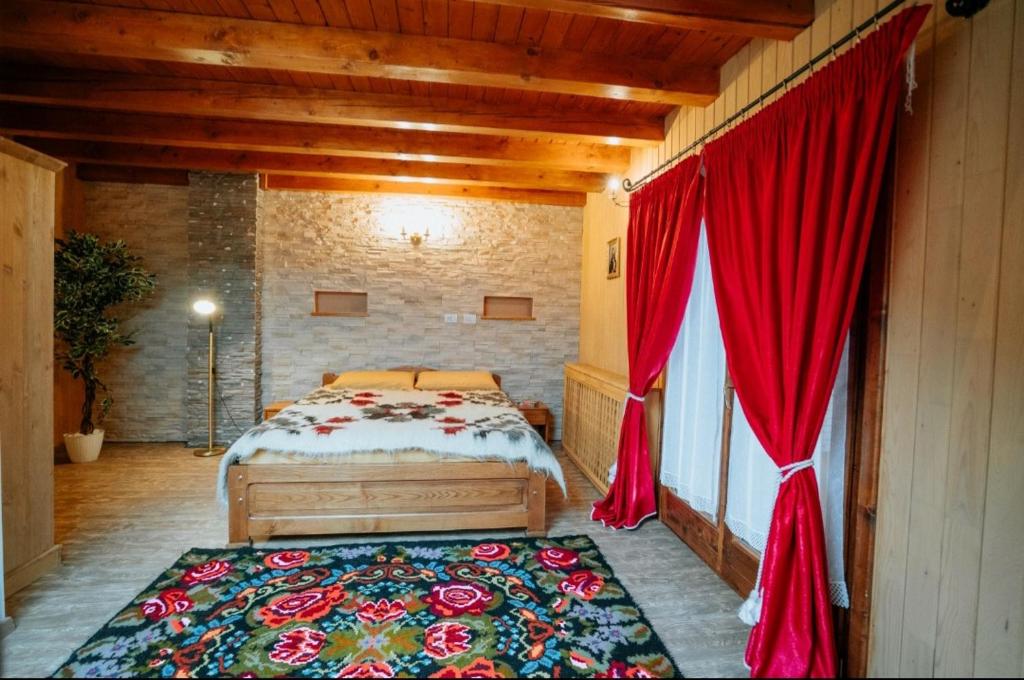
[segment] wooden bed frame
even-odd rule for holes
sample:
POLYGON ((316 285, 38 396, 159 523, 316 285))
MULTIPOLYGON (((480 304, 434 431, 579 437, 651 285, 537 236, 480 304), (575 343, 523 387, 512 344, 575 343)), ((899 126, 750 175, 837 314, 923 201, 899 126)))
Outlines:
MULTIPOLYGON (((228 488, 229 510, 229 543, 234 545, 265 540, 272 536, 503 529, 523 528, 530 537, 546 535, 546 475, 530 470, 526 463, 453 459, 430 462, 389 461, 292 464, 236 464, 229 467, 228 488)), ((324 373, 323 385, 334 381, 335 374, 324 373)))

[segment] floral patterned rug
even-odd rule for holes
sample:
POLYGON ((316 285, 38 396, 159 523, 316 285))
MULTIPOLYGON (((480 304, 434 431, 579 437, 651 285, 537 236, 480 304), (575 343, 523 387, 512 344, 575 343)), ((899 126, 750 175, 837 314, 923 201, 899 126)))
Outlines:
POLYGON ((55 673, 55 677, 421 677, 444 678, 546 677, 670 677, 680 675, 667 650, 588 536, 514 540, 501 542, 435 541, 315 547, 306 550, 236 549, 189 551, 87 642, 55 673))

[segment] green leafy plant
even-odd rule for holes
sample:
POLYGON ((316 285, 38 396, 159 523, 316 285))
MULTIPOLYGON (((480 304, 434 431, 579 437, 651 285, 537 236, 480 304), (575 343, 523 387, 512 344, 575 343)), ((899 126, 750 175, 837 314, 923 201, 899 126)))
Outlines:
POLYGON ((55 256, 54 327, 58 344, 57 357, 65 370, 85 384, 80 434, 90 434, 94 431, 93 412, 98 390, 102 390, 104 397, 100 405, 100 421, 106 416, 113 402, 107 388, 97 375, 97 365, 116 346, 134 345, 133 333, 121 331, 121 320, 110 314, 110 309, 122 303, 141 300, 151 294, 157 279, 141 266, 141 258, 131 253, 123 241, 101 242, 96 236, 71 231, 65 240, 58 239, 55 256))

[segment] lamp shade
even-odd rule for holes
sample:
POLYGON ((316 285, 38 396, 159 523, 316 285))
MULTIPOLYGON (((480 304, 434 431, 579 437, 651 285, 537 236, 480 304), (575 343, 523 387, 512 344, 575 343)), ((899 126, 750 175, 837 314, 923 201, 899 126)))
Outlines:
POLYGON ((217 308, 214 302, 208 299, 198 299, 193 303, 192 307, 195 312, 203 316, 208 316, 214 313, 217 308))

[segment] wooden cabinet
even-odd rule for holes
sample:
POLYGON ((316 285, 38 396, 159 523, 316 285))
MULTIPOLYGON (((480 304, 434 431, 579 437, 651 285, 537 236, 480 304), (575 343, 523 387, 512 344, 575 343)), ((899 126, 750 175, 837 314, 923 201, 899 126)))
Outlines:
POLYGON ((59 547, 54 544, 53 477, 53 242, 55 190, 55 175, 65 164, 0 137, 0 302, 4 331, 0 336, 0 439, 3 445, 0 461, 3 509, 2 514, 4 577, 7 596, 30 583, 59 561, 59 547))
POLYGON ((540 431, 546 442, 550 444, 552 440, 554 432, 554 419, 552 414, 548 407, 541 402, 535 402, 535 405, 529 407, 519 404, 519 410, 528 422, 540 431))
POLYGON ((294 404, 294 401, 283 400, 285 401, 276 401, 271 403, 264 407, 263 412, 263 420, 265 421, 275 416, 282 410, 294 404))

